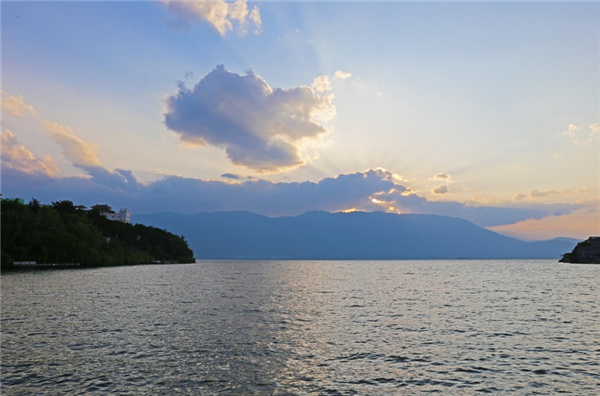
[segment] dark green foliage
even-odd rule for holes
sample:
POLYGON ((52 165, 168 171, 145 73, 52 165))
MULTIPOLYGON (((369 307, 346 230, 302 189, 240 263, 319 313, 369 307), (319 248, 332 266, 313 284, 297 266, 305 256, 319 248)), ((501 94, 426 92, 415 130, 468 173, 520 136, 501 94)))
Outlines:
POLYGON ((32 198, 28 205, 33 213, 38 213, 40 208, 41 208, 41 202, 34 198, 32 198))
POLYGON ((52 202, 52 208, 61 213, 75 213, 76 211, 75 207, 72 201, 66 200, 56 202, 52 202))
POLYGON ((138 264, 155 262, 172 263, 188 263, 194 261, 193 254, 183 238, 157 228, 137 224, 135 225, 109 220, 96 211, 87 212, 80 210, 70 201, 53 202, 51 206, 42 204, 34 198, 28 205, 15 200, 3 199, 1 205, 1 260, 2 269, 10 269, 14 261, 34 261, 38 263, 78 263, 82 266, 100 266, 138 264))

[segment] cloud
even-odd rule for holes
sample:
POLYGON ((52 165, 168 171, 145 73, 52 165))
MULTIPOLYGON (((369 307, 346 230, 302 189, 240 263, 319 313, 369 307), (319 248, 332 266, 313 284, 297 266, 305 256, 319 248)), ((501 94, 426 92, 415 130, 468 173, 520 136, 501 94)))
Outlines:
POLYGON ((241 180, 242 178, 242 177, 236 174, 228 173, 226 173, 221 175, 222 178, 233 180, 241 180))
POLYGON ((259 34, 262 30, 262 22, 258 6, 255 6, 249 11, 246 0, 239 0, 232 2, 227 2, 224 0, 210 0, 180 1, 162 0, 168 10, 176 19, 181 24, 186 25, 194 21, 205 21, 209 23, 223 36, 228 32, 233 30, 236 23, 238 33, 243 35, 247 33, 247 25, 251 23, 254 27, 254 33, 259 34))
MULTIPOLYGON (((9 95, 2 98, 2 105, 4 109, 13 115, 21 117, 29 114, 40 120, 42 127, 47 131, 49 138, 60 146, 65 157, 74 165, 81 168, 88 167, 96 167, 100 166, 100 162, 93 147, 75 135, 72 129, 54 122, 43 120, 38 117, 33 106, 26 104, 22 96, 9 95)), ((6 137, 7 141, 14 142, 9 137, 8 133, 14 138, 13 132, 7 131, 6 137)), ((20 146, 14 144, 13 148, 20 146)), ((3 143, 5 138, 3 132, 3 143)))
POLYGON ((530 191, 529 196, 533 198, 547 197, 549 196, 561 194, 566 193, 561 191, 555 190, 551 190, 541 191, 534 189, 535 190, 530 191))
POLYGON ((2 167, 13 169, 29 174, 39 174, 51 177, 55 177, 59 174, 60 170, 51 157, 47 156, 42 159, 36 158, 34 154, 23 145, 19 143, 15 136, 10 130, 7 129, 1 133, 1 139, 2 167))
POLYGON ((74 165, 81 168, 90 167, 96 167, 100 166, 100 162, 93 147, 75 135, 71 128, 55 123, 47 121, 42 121, 42 125, 48 133, 51 140, 52 140, 60 146, 65 157, 74 165))
POLYGON ((591 131, 590 134, 590 139, 595 140, 599 138, 600 138, 600 123, 595 123, 588 126, 591 131))
MULTIPOLYGON (((26 105, 22 96, 10 95, 2 99, 3 108, 15 116, 24 116, 28 113, 38 119, 48 134, 49 138, 60 146, 65 157, 69 161, 75 166, 85 171, 88 175, 105 184, 113 186, 124 183, 130 183, 135 179, 130 171, 111 171, 103 168, 97 156, 96 151, 93 146, 76 136, 71 128, 49 121, 40 119, 31 105, 26 105)), ((9 129, 2 133, 2 164, 12 169, 17 169, 30 174, 39 174, 51 177, 56 177, 60 171, 50 156, 40 159, 35 158, 34 154, 24 146, 19 144, 15 136, 9 129)))
POLYGON ((444 195, 450 193, 450 191, 447 185, 440 185, 432 190, 432 193, 438 195, 444 195))
POLYGON ((440 180, 447 181, 451 180, 451 179, 450 175, 442 173, 437 173, 433 178, 433 180, 440 180))
POLYGON ((153 183, 149 188, 155 193, 165 194, 165 196, 178 196, 188 202, 178 202, 177 207, 186 207, 190 212, 199 211, 242 210, 273 216, 295 215, 314 210, 336 211, 351 207, 364 208, 376 208, 369 204, 369 198, 374 192, 392 189, 395 185, 392 180, 381 171, 372 170, 370 171, 339 175, 335 177, 322 179, 318 182, 286 183, 275 183, 263 180, 254 180, 231 184, 226 182, 194 180, 183 178, 169 177, 153 183))
POLYGON ((396 184, 392 171, 373 170, 323 179, 318 182, 286 183, 276 183, 264 180, 248 180, 237 183, 226 181, 193 179, 174 176, 168 176, 156 181, 143 184, 133 178, 130 172, 122 170, 110 171, 101 167, 85 167, 91 177, 43 178, 33 178, 19 170, 15 170, 2 167, 3 191, 6 197, 34 197, 44 202, 66 199, 89 206, 99 202, 108 202, 115 206, 126 207, 137 213, 175 211, 184 213, 241 210, 245 210, 272 216, 295 215, 312 210, 339 211, 345 208, 356 207, 362 210, 379 208, 370 203, 370 198, 374 193, 393 190, 404 191, 403 187, 396 184))
POLYGON ((24 102, 23 96, 19 95, 11 95, 5 96, 3 91, 2 104, 2 109, 6 111, 13 116, 22 117, 26 116, 28 114, 36 117, 36 111, 33 106, 24 102))
POLYGON ((443 195, 451 193, 451 190, 449 189, 448 184, 452 184, 454 182, 451 177, 450 175, 443 173, 439 173, 435 175, 429 180, 438 181, 442 181, 445 183, 432 189, 431 192, 436 195, 443 195))
POLYGON ((379 169, 340 175, 315 182, 287 183, 276 183, 264 180, 248 180, 238 183, 233 183, 226 181, 193 179, 174 176, 168 176, 156 181, 143 184, 133 178, 130 172, 122 170, 109 171, 101 167, 86 167, 90 177, 44 178, 33 179, 19 170, 14 170, 2 167, 3 189, 7 196, 16 197, 35 197, 45 202, 51 202, 63 197, 88 206, 98 202, 110 202, 113 206, 128 207, 135 212, 153 212, 176 211, 184 213, 241 210, 245 210, 272 216, 295 215, 314 210, 336 211, 353 207, 363 210, 380 208, 371 203, 370 199, 373 194, 384 191, 405 192, 404 186, 398 185, 392 172, 379 169))
POLYGON ((352 75, 351 73, 337 70, 334 74, 334 78, 341 79, 347 79, 351 77, 352 75))
POLYGON ((251 20, 255 27, 254 33, 259 35, 262 31, 262 21, 258 6, 254 6, 256 7, 253 7, 248 16, 250 20, 251 20))
POLYGON ((90 179, 94 184, 112 189, 116 192, 125 190, 132 191, 140 191, 143 189, 143 185, 139 183, 133 175, 131 171, 120 169, 110 170, 100 166, 83 166, 83 168, 90 177, 90 179))
POLYGON ((328 75, 317 76, 311 85, 314 91, 321 92, 325 92, 333 90, 332 84, 332 80, 344 80, 349 78, 352 76, 351 73, 337 70, 333 75, 334 76, 328 75))
POLYGON ((549 190, 545 190, 539 191, 541 190, 534 189, 530 191, 526 194, 522 193, 518 193, 513 196, 513 200, 517 201, 522 200, 527 198, 531 199, 546 198, 551 196, 573 194, 586 193, 590 189, 586 188, 576 190, 559 190, 553 189, 549 190))
POLYGON ((430 201, 425 197, 412 193, 407 189, 403 190, 399 189, 382 194, 374 195, 375 200, 371 200, 371 207, 366 206, 358 207, 363 210, 374 210, 375 206, 382 210, 399 213, 412 213, 431 214, 463 218, 483 227, 487 227, 510 224, 529 219, 540 219, 550 216, 558 216, 567 214, 579 209, 589 207, 589 203, 566 204, 568 203, 542 204, 527 203, 519 204, 508 204, 492 206, 480 205, 468 202, 464 203, 453 201, 430 201))
POLYGON ((331 90, 332 89, 331 82, 329 76, 325 75, 321 75, 323 76, 319 76, 312 82, 311 86, 315 91, 320 92, 326 92, 331 90))
POLYGON ((558 235, 565 237, 569 237, 583 240, 592 235, 598 235, 600 228, 600 205, 596 204, 594 206, 576 210, 571 213, 553 216, 548 216, 541 219, 529 219, 512 224, 490 227, 490 230, 510 236, 527 240, 545 240, 554 238, 558 235))
POLYGON ((487 227, 513 224, 531 219, 540 220, 550 216, 562 216, 591 207, 595 203, 565 204, 522 204, 518 206, 479 206, 451 201, 429 201, 424 197, 412 194, 408 188, 401 184, 393 172, 383 169, 377 169, 325 178, 317 182, 277 183, 264 180, 248 180, 233 183, 229 180, 205 180, 168 176, 156 181, 145 183, 138 182, 129 171, 119 169, 112 171, 99 167, 86 167, 89 177, 60 178, 41 173, 30 174, 21 169, 2 166, 2 187, 4 197, 34 197, 45 203, 65 199, 88 206, 104 201, 114 206, 129 208, 133 213, 176 212, 186 213, 243 210, 271 216, 297 215, 312 210, 322 210, 332 212, 350 210, 372 211, 377 210, 393 212, 431 214, 465 218, 480 226, 487 227))
POLYGON ((208 74, 190 90, 180 84, 178 92, 166 99, 165 125, 171 130, 179 134, 181 141, 195 146, 207 144, 223 148, 232 163, 260 171, 274 172, 304 164, 305 160, 301 157, 300 150, 303 143, 308 139, 316 139, 327 133, 327 129, 320 123, 332 117, 335 113, 331 95, 318 95, 311 87, 301 86, 288 89, 272 88, 258 75, 251 71, 244 75, 229 72, 221 64, 208 74))
POLYGON ((580 144, 584 145, 600 139, 600 123, 589 124, 588 127, 589 131, 582 127, 578 125, 574 124, 569 124, 567 130, 559 134, 560 136, 565 137, 569 139, 576 144, 580 144))
MULTIPOLYGON (((142 187, 130 171, 121 169, 109 170, 102 166, 91 146, 76 136, 70 128, 43 120, 42 124, 48 132, 51 139, 60 145, 66 158, 76 166, 85 171, 88 180, 92 180, 94 184, 118 191, 124 188, 129 189, 137 189, 142 187)), ((60 186, 64 181, 69 179, 59 177, 60 170, 49 155, 42 159, 37 159, 32 152, 19 142, 13 133, 8 129, 2 132, 2 160, 3 174, 24 174, 37 176, 39 180, 46 178, 50 184, 60 190, 60 186), (15 171, 5 172, 5 168, 15 171)), ((85 189, 85 178, 77 177, 71 180, 78 180, 85 189)), ((38 186, 37 182, 32 184, 32 195, 38 186)), ((11 184, 3 182, 3 187, 11 184)))

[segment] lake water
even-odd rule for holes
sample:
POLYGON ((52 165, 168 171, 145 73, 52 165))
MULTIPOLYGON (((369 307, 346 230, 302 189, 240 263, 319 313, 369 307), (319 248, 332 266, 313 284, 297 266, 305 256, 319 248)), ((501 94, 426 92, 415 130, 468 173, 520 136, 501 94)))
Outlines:
POLYGON ((115 394, 146 395, 196 394, 203 395, 380 395, 434 393, 464 395, 483 393, 524 395, 570 393, 576 395, 600 395, 600 266, 563 264, 550 260, 505 260, 475 261, 301 261, 200 262, 196 264, 6 273, 1 276, 1 395, 115 394))

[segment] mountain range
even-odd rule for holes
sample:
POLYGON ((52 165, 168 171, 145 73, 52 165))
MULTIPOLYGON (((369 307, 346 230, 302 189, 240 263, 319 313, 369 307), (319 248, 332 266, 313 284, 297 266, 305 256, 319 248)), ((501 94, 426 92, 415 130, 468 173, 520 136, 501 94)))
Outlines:
POLYGON ((562 254, 571 251, 579 241, 569 238, 558 238, 546 241, 527 242, 490 231, 463 219, 436 215, 412 214, 395 214, 379 212, 368 212, 334 213, 314 211, 293 217, 278 217, 272 218, 248 212, 237 211, 187 214, 175 213, 133 214, 131 221, 166 229, 173 233, 184 236, 197 259, 340 259, 357 260, 380 259, 498 259, 523 258, 560 258, 562 254))

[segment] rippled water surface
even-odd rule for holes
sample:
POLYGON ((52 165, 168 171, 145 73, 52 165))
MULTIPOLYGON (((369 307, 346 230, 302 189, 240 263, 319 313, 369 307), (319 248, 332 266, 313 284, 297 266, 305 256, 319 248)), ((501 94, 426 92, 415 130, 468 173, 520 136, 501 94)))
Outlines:
POLYGON ((484 393, 600 395, 600 266, 561 264, 550 260, 516 261, 329 261, 203 262, 189 265, 147 266, 9 273, 1 276, 1 395, 109 393, 139 395, 175 394, 376 395, 434 393, 461 395, 484 393))

